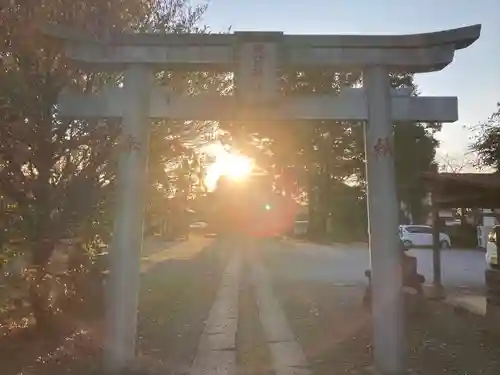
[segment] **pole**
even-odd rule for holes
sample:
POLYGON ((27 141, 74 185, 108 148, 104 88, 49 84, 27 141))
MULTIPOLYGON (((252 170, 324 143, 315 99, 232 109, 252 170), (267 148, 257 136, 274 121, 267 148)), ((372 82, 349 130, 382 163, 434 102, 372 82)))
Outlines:
POLYGON ((398 244, 398 206, 396 196, 393 143, 394 138, 391 114, 391 103, 389 73, 384 67, 374 66, 364 70, 364 83, 368 106, 368 122, 365 126, 365 146, 368 189, 369 242, 371 263, 373 324, 374 328, 374 357, 377 370, 382 374, 399 374, 403 372, 404 364, 403 315, 401 294, 402 290, 401 254, 398 244))
POLYGON ((442 294, 441 265, 441 259, 440 228, 439 207, 432 198, 432 225, 433 253, 433 278, 434 298, 441 298, 442 294))
POLYGON ((124 90, 126 90, 126 103, 123 115, 118 174, 117 199, 114 223, 113 239, 110 254, 110 269, 108 289, 106 317, 106 333, 104 353, 104 364, 108 372, 115 373, 127 368, 135 358, 135 348, 140 269, 140 254, 142 249, 143 227, 144 193, 147 165, 149 132, 148 117, 151 75, 147 67, 142 65, 130 65, 124 73, 124 90))

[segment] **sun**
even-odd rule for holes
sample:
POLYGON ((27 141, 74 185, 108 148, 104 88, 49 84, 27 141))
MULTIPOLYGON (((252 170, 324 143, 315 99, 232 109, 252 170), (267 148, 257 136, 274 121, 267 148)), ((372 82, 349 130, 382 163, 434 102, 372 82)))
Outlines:
POLYGON ((241 180, 247 178, 253 169, 253 165, 252 160, 245 156, 241 155, 234 155, 228 154, 224 160, 222 164, 222 174, 232 179, 237 180, 241 180))
POLYGON ((215 147, 210 150, 210 153, 215 156, 215 162, 208 167, 206 172, 205 183, 209 191, 213 191, 215 188, 218 180, 222 175, 236 181, 241 181, 247 178, 251 173, 254 167, 254 163, 252 159, 244 155, 228 151, 222 147, 215 147))

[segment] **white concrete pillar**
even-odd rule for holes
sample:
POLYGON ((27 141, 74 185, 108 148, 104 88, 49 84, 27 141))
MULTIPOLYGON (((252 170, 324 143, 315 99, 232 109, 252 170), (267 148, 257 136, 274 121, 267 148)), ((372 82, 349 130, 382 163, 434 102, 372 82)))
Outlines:
POLYGON ((142 249, 143 229, 144 191, 146 182, 149 133, 149 121, 148 116, 150 91, 152 74, 146 65, 131 65, 124 73, 124 87, 126 91, 126 100, 123 119, 117 187, 117 196, 113 238, 110 254, 110 271, 108 285, 106 320, 105 363, 106 371, 118 372, 130 365, 135 356, 135 349, 138 297, 140 282, 140 254, 142 249))
POLYGON ((364 84, 366 91, 368 107, 368 121, 365 128, 365 145, 368 188, 369 239, 372 276, 372 300, 374 335, 374 351, 375 365, 381 374, 398 374, 403 370, 404 364, 403 316, 402 311, 402 288, 401 255, 398 243, 398 205, 396 197, 394 162, 394 139, 392 122, 389 72, 383 67, 376 66, 367 68, 364 72, 364 84))

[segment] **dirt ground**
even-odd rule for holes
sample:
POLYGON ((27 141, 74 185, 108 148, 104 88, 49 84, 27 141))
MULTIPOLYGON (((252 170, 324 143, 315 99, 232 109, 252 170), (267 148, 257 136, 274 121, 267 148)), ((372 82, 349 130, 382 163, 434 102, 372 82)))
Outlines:
MULTIPOLYGON (((135 374, 186 374, 196 352, 200 336, 219 285, 221 276, 232 250, 210 245, 197 248, 187 244, 183 247, 150 253, 144 263, 138 322, 137 361, 135 374)), ((292 329, 305 353, 313 375, 364 374, 373 362, 372 330, 370 313, 361 305, 363 289, 359 287, 337 286, 325 282, 293 281, 280 282, 275 280, 273 284, 274 293, 286 314, 292 329)), ((407 329, 408 366, 414 373, 424 375, 500 375, 500 338, 488 331, 484 318, 461 312, 443 303, 429 301, 422 316, 409 322, 407 329)), ((3 334, 0 338, 0 374, 5 375, 100 374, 100 357, 103 341, 102 302, 96 301, 85 309, 61 317, 61 325, 66 328, 59 336, 48 338, 37 335, 28 325, 3 334)), ((238 375, 272 374, 270 361, 258 315, 253 287, 248 281, 248 270, 244 268, 240 288, 239 323, 237 337, 237 352, 238 375)))
MULTIPOLYGON (((276 294, 285 310, 295 333, 300 341, 315 375, 346 374, 364 374, 373 363, 372 335, 370 313, 361 307, 362 288, 354 287, 337 287, 323 283, 275 284, 276 294)), ((462 375, 491 375, 500 374, 500 338, 492 335, 487 329, 484 318, 463 312, 457 312, 454 308, 443 303, 429 301, 422 316, 409 322, 407 329, 407 358, 408 368, 417 374, 447 375, 451 374, 462 375)))
MULTIPOLYGON (((219 251, 215 252, 210 245, 202 249, 185 251, 180 248, 178 256, 164 256, 158 251, 152 261, 146 262, 148 266, 142 277, 138 323, 138 350, 137 373, 158 374, 168 374, 185 373, 196 351, 199 337, 219 284, 220 277, 228 257, 227 252, 219 251)), ((29 325, 10 332, 4 331, 4 335, 0 339, 0 374, 5 375, 34 375, 65 374, 88 375, 101 373, 101 353, 103 342, 102 308, 97 312, 90 308, 85 312, 61 315, 61 326, 66 327, 59 335, 49 338, 40 336, 29 325)), ((95 301, 95 306, 102 305, 99 301, 95 301)), ((167 254, 176 254, 172 251, 167 254)))

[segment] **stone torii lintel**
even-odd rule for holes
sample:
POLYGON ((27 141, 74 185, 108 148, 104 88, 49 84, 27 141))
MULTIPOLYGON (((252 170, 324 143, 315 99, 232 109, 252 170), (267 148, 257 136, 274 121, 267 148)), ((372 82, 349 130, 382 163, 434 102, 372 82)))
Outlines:
POLYGON ((441 70, 453 61, 455 51, 466 48, 479 38, 482 25, 475 25, 460 28, 421 34, 399 35, 288 35, 277 32, 236 32, 232 34, 188 34, 119 33, 107 36, 100 39, 59 26, 47 26, 44 31, 47 35, 64 40, 67 44, 67 56, 87 69, 98 70, 123 70, 125 65, 136 63, 148 64, 159 69, 200 70, 220 70, 233 71, 238 62, 237 50, 242 42, 254 43, 258 42, 275 43, 279 45, 281 54, 280 63, 283 68, 310 69, 337 69, 341 68, 360 69, 372 65, 386 65, 390 71, 425 72, 441 70))
MULTIPOLYGON (((174 94, 168 88, 154 87, 151 90, 148 117, 152 119, 205 120, 236 120, 240 118, 248 121, 327 120, 339 120, 366 121, 368 117, 366 95, 362 88, 346 89, 338 95, 313 95, 279 99, 268 106, 262 105, 247 107, 241 106, 236 97, 213 94, 205 94, 193 96, 174 94)), ((126 88, 106 87, 98 94, 64 91, 59 98, 59 114, 64 117, 75 118, 122 118, 127 105, 126 99, 127 93, 126 88)), ((426 122, 455 122, 458 118, 458 106, 456 97, 421 97, 405 95, 405 90, 392 90, 392 117, 395 122, 417 121, 426 122)))

